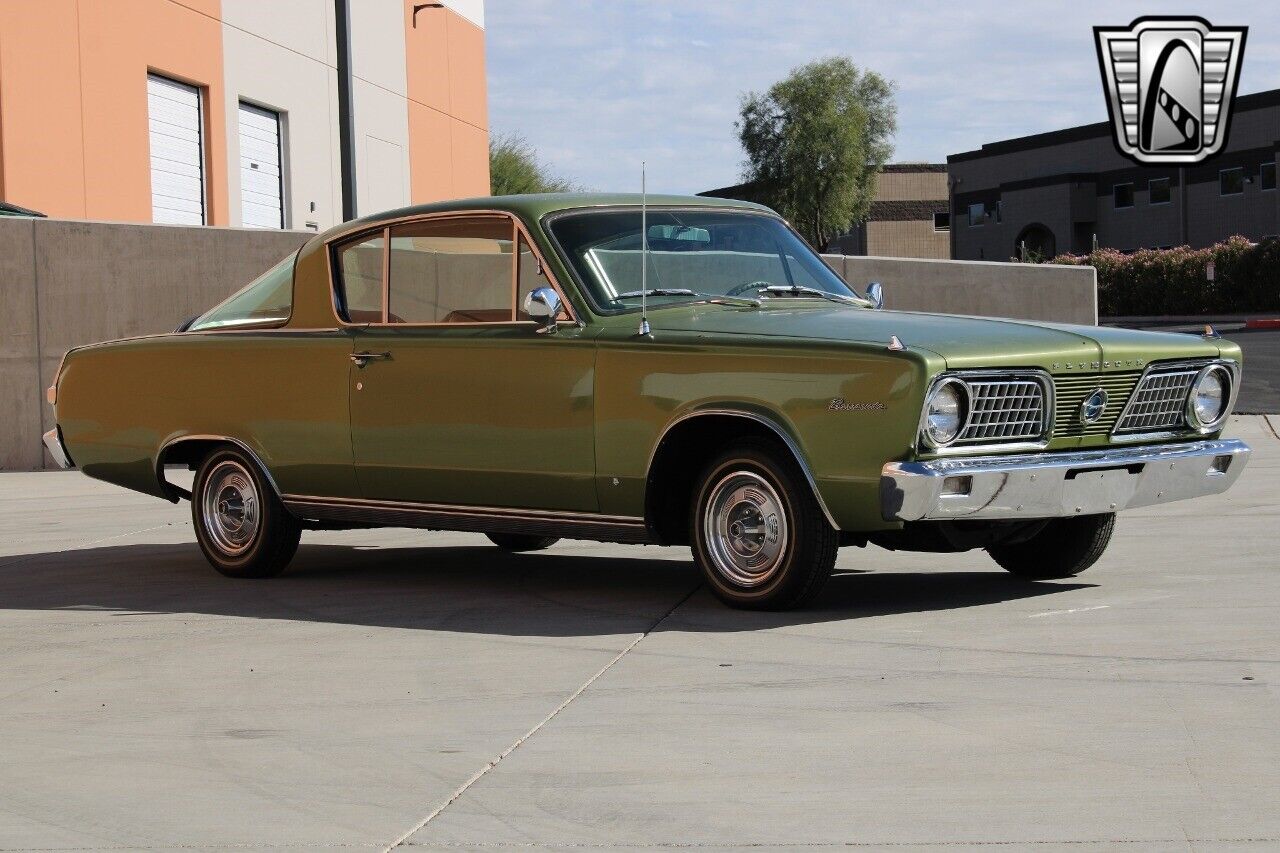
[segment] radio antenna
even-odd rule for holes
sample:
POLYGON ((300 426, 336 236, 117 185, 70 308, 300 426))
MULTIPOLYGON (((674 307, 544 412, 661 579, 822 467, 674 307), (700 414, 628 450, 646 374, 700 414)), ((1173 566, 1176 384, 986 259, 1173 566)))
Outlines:
POLYGON ((640 278, 641 300, 641 317, 638 332, 639 336, 650 336, 650 327, 647 317, 647 272, 648 260, 646 164, 642 160, 641 203, 641 274, 640 278))

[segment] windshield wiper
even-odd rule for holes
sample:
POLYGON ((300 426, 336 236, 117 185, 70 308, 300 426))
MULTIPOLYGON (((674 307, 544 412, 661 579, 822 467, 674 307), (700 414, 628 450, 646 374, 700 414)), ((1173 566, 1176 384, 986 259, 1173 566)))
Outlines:
POLYGON ((689 289, 683 288, 653 288, 646 290, 637 290, 619 293, 613 299, 634 298, 639 298, 643 296, 699 296, 703 295, 689 289))
POLYGON ((773 296, 815 296, 842 304, 855 305, 861 307, 866 307, 867 303, 860 299, 853 297, 830 293, 816 288, 792 284, 794 285, 769 285, 759 288, 756 292, 773 296))
MULTIPOLYGON (((744 307, 761 307, 759 300, 745 297, 702 294, 685 288, 655 288, 644 291, 643 296, 691 296, 711 304, 730 305, 744 307)), ((643 294, 640 290, 618 293, 613 299, 632 298, 638 298, 643 294)))

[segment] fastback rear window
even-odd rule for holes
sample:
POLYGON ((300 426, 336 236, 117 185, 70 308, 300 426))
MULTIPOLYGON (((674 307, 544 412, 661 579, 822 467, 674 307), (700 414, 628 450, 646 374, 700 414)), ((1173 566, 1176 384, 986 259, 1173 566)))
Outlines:
POLYGON ((225 328, 278 325, 287 321, 292 313, 293 277, 297 253, 294 252, 242 289, 223 302, 198 317, 188 327, 188 331, 201 331, 225 328))

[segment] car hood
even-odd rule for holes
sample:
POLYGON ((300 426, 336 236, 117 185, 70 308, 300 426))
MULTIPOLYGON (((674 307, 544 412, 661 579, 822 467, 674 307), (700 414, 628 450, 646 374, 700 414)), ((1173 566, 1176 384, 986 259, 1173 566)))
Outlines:
POLYGON ((664 329, 694 333, 791 338, 836 343, 843 342, 886 346, 895 335, 907 349, 922 349, 941 357, 950 369, 1015 366, 1040 367, 1055 372, 1062 370, 1130 369, 1160 359, 1218 356, 1216 342, 1193 335, 1002 319, 896 311, 881 311, 831 304, 784 304, 780 301, 757 309, 705 304, 650 312, 650 320, 655 333, 664 329))

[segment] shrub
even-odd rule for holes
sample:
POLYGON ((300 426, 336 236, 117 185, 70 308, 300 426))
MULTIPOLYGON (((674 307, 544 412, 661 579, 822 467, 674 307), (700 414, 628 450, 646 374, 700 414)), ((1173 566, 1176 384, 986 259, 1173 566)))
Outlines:
POLYGON ((1113 249, 1100 249, 1087 255, 1060 255, 1050 262, 1057 264, 1094 266, 1098 273, 1099 315, 1106 316, 1221 314, 1280 311, 1280 240, 1272 238, 1256 244, 1236 235, 1225 241, 1203 249, 1192 249, 1186 246, 1165 250, 1145 249, 1126 254, 1113 249), (1215 266, 1215 281, 1207 281, 1206 269, 1211 261, 1215 266))

